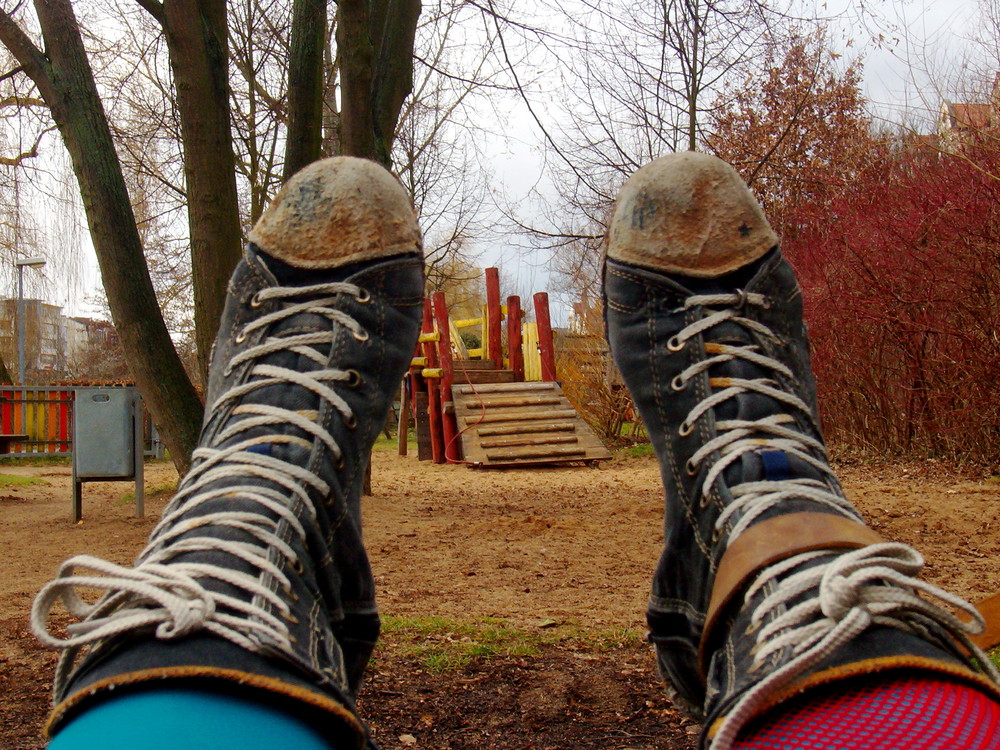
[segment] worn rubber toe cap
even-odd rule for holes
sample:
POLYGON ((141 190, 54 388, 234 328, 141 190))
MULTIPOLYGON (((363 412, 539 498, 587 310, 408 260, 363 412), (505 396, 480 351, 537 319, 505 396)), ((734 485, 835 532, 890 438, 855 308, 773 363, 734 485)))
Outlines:
POLYGON ((682 152, 661 157, 640 168, 624 185, 617 200, 607 239, 607 256, 612 259, 649 269, 695 277, 710 278, 735 270, 761 257, 779 242, 754 195, 731 166, 714 156, 692 152, 682 152))
POLYGON ((409 196, 395 177, 376 162, 350 157, 333 157, 312 163, 294 175, 282 188, 251 231, 249 239, 268 254, 292 266, 300 268, 329 268, 355 262, 410 253, 422 253, 421 236, 409 196))

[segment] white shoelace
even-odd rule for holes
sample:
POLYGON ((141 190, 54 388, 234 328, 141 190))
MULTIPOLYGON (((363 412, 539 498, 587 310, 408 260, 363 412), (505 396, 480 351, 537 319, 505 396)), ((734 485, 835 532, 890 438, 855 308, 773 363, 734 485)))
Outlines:
MULTIPOLYGON (((757 631, 752 670, 760 668, 769 656, 790 647, 793 658, 751 687, 721 723, 711 745, 712 750, 728 750, 740 731, 770 696, 872 625, 886 625, 929 637, 932 625, 949 633, 971 653, 982 669, 1000 682, 997 669, 968 638, 986 625, 976 609, 963 600, 917 578, 924 560, 914 549, 902 544, 882 543, 837 555, 829 562, 791 573, 798 567, 829 552, 809 552, 765 568, 745 596, 745 602, 771 582, 780 580, 775 592, 764 598, 751 617, 751 629, 757 631), (918 591, 970 616, 965 623, 949 611, 918 595, 918 591), (792 606, 793 600, 815 589, 816 595, 792 606)), ((807 463, 838 486, 820 442, 785 425, 795 425, 795 417, 788 412, 756 420, 717 420, 717 434, 690 457, 688 470, 692 473, 717 452, 718 458, 707 472, 701 490, 701 503, 708 504, 714 485, 728 467, 749 452, 779 450, 807 463)), ((791 498, 807 498, 851 519, 862 520, 851 504, 817 479, 745 482, 730 488, 734 501, 720 513, 714 529, 718 536, 733 516, 739 516, 729 533, 730 543, 764 512, 791 498)), ((732 294, 698 295, 686 299, 685 309, 723 307, 682 329, 668 345, 678 350, 695 336, 730 321, 771 339, 775 336, 765 325, 740 315, 745 306, 767 306, 763 295, 739 292, 732 294)), ((713 392, 693 407, 679 429, 690 432, 699 418, 727 400, 746 392, 769 397, 795 411, 809 415, 809 407, 798 397, 781 389, 769 378, 711 378, 713 392)), ((760 352, 759 346, 707 343, 706 358, 681 371, 672 384, 678 390, 713 366, 739 359, 792 378, 789 368, 760 352)))
MULTIPOLYGON (((260 651, 264 642, 291 653, 293 645, 289 631, 291 582, 280 566, 268 560, 269 550, 276 550, 290 568, 300 564, 291 546, 276 534, 280 520, 285 522, 303 539, 307 531, 295 511, 307 513, 309 524, 315 515, 308 488, 323 496, 331 489, 320 477, 300 467, 252 450, 259 445, 294 442, 309 447, 313 438, 320 440, 338 461, 343 454, 331 434, 316 423, 317 412, 293 411, 265 404, 241 403, 233 412, 246 416, 215 436, 219 444, 249 430, 270 425, 295 425, 304 435, 258 435, 222 449, 199 447, 192 456, 196 466, 190 471, 153 532, 134 569, 82 554, 64 562, 55 579, 42 588, 32 605, 31 628, 40 641, 63 652, 55 675, 53 693, 61 695, 80 649, 138 628, 154 628, 156 637, 171 640, 203 629, 251 651, 260 651), (258 577, 213 564, 171 562, 176 555, 195 551, 213 551, 239 559, 279 582, 283 596, 262 585, 258 577), (216 512, 198 516, 188 515, 204 503, 225 495, 256 503, 279 520, 253 512, 216 512), (64 638, 49 632, 49 616, 58 599, 78 621, 67 626, 64 638), (244 531, 254 542, 226 541, 213 532, 176 540, 200 528, 221 526, 244 531), (222 581, 247 594, 246 600, 209 591, 200 582, 201 578, 222 581), (105 592, 91 605, 78 593, 82 588, 105 592), (223 478, 249 481, 208 490, 208 484, 223 478), (282 490, 250 483, 255 478, 278 485, 282 490), (272 611, 249 603, 258 598, 268 604, 272 611)), ((333 344, 339 325, 362 341, 369 336, 357 321, 332 306, 338 294, 349 294, 364 303, 368 293, 353 284, 331 283, 303 287, 274 287, 258 293, 253 305, 268 299, 317 297, 304 302, 289 302, 279 310, 256 319, 237 335, 238 342, 253 330, 305 313, 327 317, 332 322, 329 330, 269 339, 235 356, 226 369, 285 349, 324 365, 328 357, 313 347, 333 344)), ((320 369, 304 372, 259 363, 251 368, 250 380, 225 392, 209 409, 216 410, 259 389, 280 384, 306 388, 328 402, 348 424, 356 419, 347 402, 330 387, 331 382, 357 382, 357 373, 335 369, 320 369)))

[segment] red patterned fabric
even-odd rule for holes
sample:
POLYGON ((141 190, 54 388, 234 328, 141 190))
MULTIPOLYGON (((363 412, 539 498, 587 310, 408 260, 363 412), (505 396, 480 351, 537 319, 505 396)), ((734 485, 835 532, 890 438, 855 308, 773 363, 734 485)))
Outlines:
POLYGON ((843 683, 831 689, 811 694, 796 705, 788 705, 766 714, 749 726, 733 746, 734 750, 943 750, 1000 750, 1000 704, 980 691, 962 684, 921 676, 874 680, 870 683, 843 683))

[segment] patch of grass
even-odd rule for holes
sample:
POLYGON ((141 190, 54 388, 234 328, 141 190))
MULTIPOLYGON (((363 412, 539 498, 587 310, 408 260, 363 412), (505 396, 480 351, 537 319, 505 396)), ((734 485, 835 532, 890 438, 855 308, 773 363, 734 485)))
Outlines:
POLYGON ((0 465, 17 466, 33 466, 40 467, 47 466, 66 465, 71 463, 71 456, 52 454, 39 454, 36 456, 6 456, 0 457, 0 465))
MULTIPOLYGON (((373 446, 373 451, 396 451, 398 447, 398 442, 397 435, 393 434, 391 437, 387 438, 384 432, 380 432, 373 446)), ((416 450, 416 440, 414 432, 410 430, 407 436, 408 451, 412 452, 416 450)))
MULTIPOLYGON (((177 481, 146 487, 144 490, 144 497, 149 497, 164 494, 172 494, 176 492, 177 488, 177 481)), ((135 490, 123 493, 119 500, 119 504, 124 504, 132 502, 135 497, 135 490)))
POLYGON ((42 478, 0 474, 0 489, 5 489, 11 487, 23 487, 40 484, 48 484, 48 482, 42 478))
POLYGON ((538 654, 542 646, 557 643, 569 643, 581 650, 608 650, 642 643, 643 634, 638 628, 619 628, 603 630, 588 630, 572 624, 558 624, 545 621, 536 628, 515 627, 503 620, 495 618, 484 618, 469 622, 461 622, 439 617, 398 617, 388 616, 383 619, 382 633, 386 635, 406 653, 418 657, 426 669, 437 672, 459 671, 474 661, 487 660, 494 657, 530 657, 538 654))
POLYGON ((649 443, 639 443, 637 444, 628 446, 620 450, 621 454, 635 458, 654 455, 654 451, 652 445, 649 443))

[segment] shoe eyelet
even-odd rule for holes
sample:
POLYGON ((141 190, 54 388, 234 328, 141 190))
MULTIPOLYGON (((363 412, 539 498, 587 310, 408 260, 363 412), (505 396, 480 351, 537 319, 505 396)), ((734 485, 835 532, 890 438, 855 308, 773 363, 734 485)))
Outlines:
POLYGON ((362 289, 360 294, 355 295, 355 301, 361 304, 367 304, 372 299, 370 292, 366 289, 362 289))
POLYGON ((761 621, 752 621, 749 626, 745 629, 745 633, 747 636, 751 636, 757 633, 761 626, 761 621))
POLYGON ((353 413, 343 419, 344 424, 348 429, 353 431, 357 428, 358 424, 357 417, 353 413))
POLYGON ((693 431, 695 425, 688 423, 685 419, 681 424, 678 430, 678 434, 682 437, 689 436, 693 431))
POLYGON ((292 561, 292 567, 293 571, 300 575, 304 574, 304 568, 303 564, 300 559, 297 558, 292 561))
POLYGON ((236 336, 234 340, 236 344, 242 343, 246 340, 247 336, 246 330, 244 329, 236 336))
POLYGON ((297 624, 301 621, 296 616, 289 612, 285 617, 286 622, 293 624, 297 624))
POLYGON ((670 386, 673 391, 678 392, 683 391, 686 387, 687 381, 682 380, 680 375, 676 375, 671 381, 670 386))
POLYGON ((686 342, 682 341, 676 336, 672 336, 667 343, 667 349, 672 352, 678 352, 684 349, 686 345, 686 342))
MULTIPOLYGON (((335 469, 338 471, 342 471, 346 465, 345 457, 342 455, 337 458, 335 465, 335 469)), ((328 504, 332 504, 332 495, 330 501, 328 504)))
POLYGON ((347 372, 348 378, 345 382, 346 386, 350 388, 356 388, 361 382, 361 377, 357 370, 353 369, 349 369, 347 372))
POLYGON ((249 304, 251 308, 256 308, 260 307, 263 303, 258 292, 252 296, 249 304))
POLYGON ((690 460, 687 460, 685 464, 685 469, 688 476, 696 476, 699 470, 697 466, 690 460))
POLYGON ((369 340, 370 336, 368 332, 364 330, 359 331, 353 331, 352 333, 355 339, 360 342, 364 342, 369 340))

